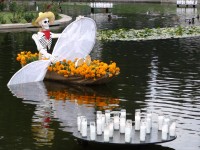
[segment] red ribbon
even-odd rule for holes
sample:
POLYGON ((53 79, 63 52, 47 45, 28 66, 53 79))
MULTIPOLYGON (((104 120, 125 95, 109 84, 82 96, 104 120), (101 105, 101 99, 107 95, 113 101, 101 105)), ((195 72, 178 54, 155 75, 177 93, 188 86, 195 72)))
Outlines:
POLYGON ((44 30, 46 31, 42 31, 45 35, 46 39, 49 40, 50 38, 50 30, 44 30))

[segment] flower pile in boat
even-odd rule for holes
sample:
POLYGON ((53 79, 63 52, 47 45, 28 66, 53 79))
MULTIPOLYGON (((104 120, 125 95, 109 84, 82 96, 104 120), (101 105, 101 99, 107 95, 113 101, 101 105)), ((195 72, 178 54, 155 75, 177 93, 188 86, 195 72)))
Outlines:
POLYGON ((86 63, 84 63, 80 66, 79 67, 75 67, 75 63, 69 60, 70 61, 68 61, 64 59, 63 61, 57 62, 48 67, 49 72, 50 71, 53 71, 59 74, 65 76, 63 77, 74 76, 81 76, 88 79, 95 79, 100 78, 104 76, 112 77, 119 74, 121 68, 117 67, 116 63, 111 61, 109 64, 103 62, 99 60, 94 60, 90 63, 89 67, 86 63))
MULTIPOLYGON (((90 65, 88 65, 85 63, 78 67, 75 67, 75 63, 69 60, 64 59, 63 61, 60 61, 50 65, 48 68, 48 71, 53 71, 60 75, 64 76, 65 77, 76 76, 80 76, 87 79, 94 79, 94 80, 105 76, 110 77, 112 77, 117 75, 120 73, 120 69, 121 68, 117 67, 116 63, 111 61, 109 64, 103 62, 99 60, 95 60, 91 61, 90 65)), ((32 53, 29 51, 23 51, 18 54, 16 60, 19 61, 22 66, 23 66, 31 62, 38 60, 39 56, 39 54, 37 53, 32 53)))

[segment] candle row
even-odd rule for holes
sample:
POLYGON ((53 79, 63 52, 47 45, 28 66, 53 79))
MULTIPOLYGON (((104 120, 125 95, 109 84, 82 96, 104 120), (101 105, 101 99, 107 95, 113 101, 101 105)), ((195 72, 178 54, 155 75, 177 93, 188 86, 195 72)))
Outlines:
MULTIPOLYGON (((129 142, 131 141, 132 127, 132 120, 128 119, 127 121, 126 118, 126 110, 124 109, 123 108, 120 112, 116 111, 117 112, 112 112, 113 116, 112 118, 110 110, 106 110, 104 115, 102 112, 103 111, 97 111, 96 116, 96 122, 93 122, 93 121, 89 123, 90 129, 90 140, 94 140, 96 139, 96 135, 98 136, 103 134, 104 140, 104 142, 109 142, 110 138, 114 138, 113 137, 114 130, 116 130, 123 134, 125 134, 125 142, 129 142)), ((77 121, 78 130, 83 138, 88 136, 87 133, 87 118, 84 116, 78 116, 77 121)))
MULTIPOLYGON (((133 127, 131 119, 126 119, 126 111, 127 110, 123 109, 119 112, 118 111, 112 112, 113 116, 112 118, 110 110, 106 110, 104 115, 101 111, 97 111, 96 114, 96 121, 93 121, 89 123, 89 134, 90 140, 94 140, 96 139, 96 135, 98 136, 103 134, 104 143, 105 142, 109 142, 110 138, 113 138, 113 134, 114 130, 118 130, 121 134, 125 134, 125 142, 129 143, 131 142, 132 134, 133 127)), ((150 134, 152 129, 152 113, 148 110, 144 120, 142 116, 141 118, 141 113, 139 109, 138 108, 135 112, 135 128, 134 126, 135 131, 140 131, 140 141, 145 141, 146 137, 146 134, 150 134)), ((168 134, 171 136, 175 136, 176 121, 171 121, 170 123, 170 118, 159 114, 158 119, 158 130, 162 130, 162 140, 167 140, 168 134)), ((78 130, 80 133, 82 137, 87 137, 88 132, 88 125, 87 118, 84 116, 78 116, 77 121, 78 130)))
MULTIPOLYGON (((138 131, 140 130, 140 139, 141 141, 145 141, 146 134, 150 134, 151 133, 152 123, 152 112, 148 111, 147 112, 145 118, 143 118, 141 117, 141 113, 140 109, 136 109, 135 112, 135 130, 138 131)), ((176 125, 176 121, 172 120, 170 122, 170 120, 169 116, 164 116, 163 114, 159 114, 158 117, 158 130, 161 131, 162 131, 162 140, 167 140, 168 135, 174 137, 175 135, 176 125)))

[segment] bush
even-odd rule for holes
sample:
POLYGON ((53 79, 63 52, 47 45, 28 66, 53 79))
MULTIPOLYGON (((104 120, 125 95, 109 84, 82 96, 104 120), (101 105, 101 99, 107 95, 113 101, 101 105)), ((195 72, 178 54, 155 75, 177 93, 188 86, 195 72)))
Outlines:
POLYGON ((16 13, 15 11, 12 15, 12 17, 10 17, 10 21, 13 23, 20 23, 21 21, 22 19, 23 21, 24 12, 18 11, 16 13))
POLYGON ((16 12, 18 8, 18 6, 16 2, 10 2, 9 5, 9 10, 12 12, 16 12))
POLYGON ((24 11, 24 7, 19 5, 15 2, 11 2, 9 6, 10 11, 13 12, 12 17, 10 19, 12 23, 17 23, 21 22, 22 19, 23 21, 23 17, 25 12, 24 11))
POLYGON ((6 4, 2 1, 0 1, 0 11, 2 11, 6 8, 6 4))
POLYGON ((36 15, 32 13, 24 13, 24 16, 23 17, 26 21, 30 23, 31 21, 32 23, 32 20, 36 18, 36 15))
POLYGON ((54 13, 55 17, 55 19, 59 19, 59 12, 61 11, 60 6, 59 4, 55 3, 50 4, 44 3, 46 4, 43 4, 42 8, 42 12, 46 12, 50 11, 54 13))
POLYGON ((5 20, 3 15, 0 15, 0 24, 5 24, 6 22, 6 20, 5 20))

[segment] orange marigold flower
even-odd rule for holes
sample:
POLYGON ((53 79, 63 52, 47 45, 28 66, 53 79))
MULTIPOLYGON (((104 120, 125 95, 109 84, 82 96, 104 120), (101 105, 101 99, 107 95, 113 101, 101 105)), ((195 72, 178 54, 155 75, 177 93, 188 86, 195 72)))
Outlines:
MULTIPOLYGON (((97 79, 95 78, 100 78, 108 74, 109 77, 111 77, 115 75, 118 75, 120 71, 120 70, 119 66, 118 68, 115 62, 111 61, 110 62, 109 64, 103 62, 99 60, 93 60, 89 66, 85 63, 78 67, 75 67, 75 62, 73 62, 70 60, 63 59, 63 61, 59 62, 57 62, 54 64, 48 67, 49 72, 50 71, 53 71, 57 73, 66 77, 70 76, 74 76, 74 75, 78 76, 82 76, 84 78, 91 78, 95 80, 97 79)), ((31 51, 24 51, 17 54, 16 60, 20 62, 20 64, 24 65, 28 62, 32 62, 33 61, 38 60, 39 53, 31 53, 31 51)), ((61 95, 62 99, 64 98, 63 94, 62 96, 61 95)))
POLYGON ((22 59, 19 57, 17 57, 16 60, 19 61, 22 59))
POLYGON ((112 77, 114 75, 110 74, 109 73, 109 77, 112 77))
POLYGON ((63 61, 65 64, 67 62, 65 58, 63 61))
POLYGON ((60 65, 60 64, 59 60, 58 63, 57 61, 55 65, 58 65, 56 66, 60 65))
POLYGON ((49 66, 48 69, 50 71, 52 71, 52 67, 49 66))

